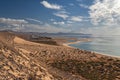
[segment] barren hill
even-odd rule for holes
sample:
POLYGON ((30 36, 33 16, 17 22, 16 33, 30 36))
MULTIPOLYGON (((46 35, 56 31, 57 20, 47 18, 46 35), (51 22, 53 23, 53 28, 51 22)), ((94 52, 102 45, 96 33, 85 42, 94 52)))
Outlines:
POLYGON ((29 41, 24 39, 12 32, 0 32, 0 80, 45 80, 120 80, 120 59, 108 56, 100 55, 102 54, 97 54, 93 52, 82 50, 77 49, 64 46, 60 45, 60 46, 37 43, 29 41))
POLYGON ((40 63, 36 62, 36 60, 32 59, 28 56, 24 55, 28 52, 23 51, 23 52, 19 50, 14 47, 12 41, 13 43, 13 40, 16 36, 11 33, 7 32, 0 32, 0 80, 36 80, 40 79, 45 80, 55 80, 55 78, 50 74, 48 72, 45 68, 42 67, 40 63))

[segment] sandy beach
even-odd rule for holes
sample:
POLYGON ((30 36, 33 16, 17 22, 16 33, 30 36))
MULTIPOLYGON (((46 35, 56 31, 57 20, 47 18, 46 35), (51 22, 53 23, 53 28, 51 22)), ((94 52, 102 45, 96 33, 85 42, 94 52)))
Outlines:
POLYGON ((93 40, 89 38, 83 38, 78 40, 77 40, 74 42, 67 42, 62 44, 67 47, 70 47, 75 48, 73 47, 68 45, 72 44, 76 44, 82 42, 87 42, 93 40))

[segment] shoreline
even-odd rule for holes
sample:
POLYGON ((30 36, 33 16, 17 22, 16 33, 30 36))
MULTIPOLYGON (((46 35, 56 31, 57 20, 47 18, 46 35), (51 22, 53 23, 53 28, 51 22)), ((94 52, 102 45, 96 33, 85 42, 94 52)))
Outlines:
POLYGON ((69 47, 76 48, 68 45, 72 44, 76 44, 82 42, 87 42, 92 41, 92 39, 86 38, 82 38, 82 39, 72 42, 63 43, 62 45, 68 47, 69 47))
POLYGON ((67 47, 76 48, 68 45, 72 44, 76 44, 82 41, 76 41, 74 42, 63 43, 62 45, 67 47))
POLYGON ((71 44, 76 44, 82 42, 88 42, 93 40, 88 38, 87 38, 84 38, 77 40, 78 41, 64 43, 62 44, 63 46, 75 48, 76 47, 68 46, 71 44))
MULTIPOLYGON (((77 48, 75 47, 69 45, 71 44, 76 44, 82 42, 87 42, 92 41, 92 39, 84 38, 83 39, 73 42, 63 43, 63 47, 64 46, 72 48, 77 48)), ((86 50, 87 51, 93 52, 97 54, 99 54, 105 56, 117 58, 120 58, 120 56, 116 56, 104 53, 94 51, 86 50)), ((82 50, 83 50, 85 49, 80 49, 82 50)), ((79 49, 81 48, 78 48, 79 49)))
POLYGON ((119 58, 120 60, 120 56, 116 56, 104 53, 94 51, 90 51, 96 53, 96 54, 100 54, 104 56, 114 57, 115 58, 119 58))

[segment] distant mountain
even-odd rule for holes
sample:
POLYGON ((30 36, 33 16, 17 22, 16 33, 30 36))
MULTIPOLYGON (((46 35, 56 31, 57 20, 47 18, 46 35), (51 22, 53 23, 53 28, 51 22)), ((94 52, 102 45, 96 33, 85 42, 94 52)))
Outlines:
POLYGON ((90 34, 80 33, 76 33, 66 32, 62 32, 54 33, 44 32, 40 33, 42 32, 20 32, 9 30, 1 30, 0 32, 13 32, 18 33, 31 34, 45 34, 58 35, 92 35, 90 34))
POLYGON ((78 33, 66 33, 60 32, 58 33, 51 33, 49 34, 53 34, 64 35, 92 35, 90 34, 78 33))

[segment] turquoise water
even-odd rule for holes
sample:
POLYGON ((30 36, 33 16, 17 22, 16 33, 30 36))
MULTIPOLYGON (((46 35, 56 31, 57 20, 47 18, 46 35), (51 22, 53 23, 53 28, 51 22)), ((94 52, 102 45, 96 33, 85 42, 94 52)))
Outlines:
POLYGON ((70 44, 70 46, 71 46, 82 49, 86 50, 99 52, 105 54, 116 56, 120 57, 120 36, 103 36, 101 37, 94 37, 93 36, 92 41, 88 42, 82 42, 74 44, 70 44))

